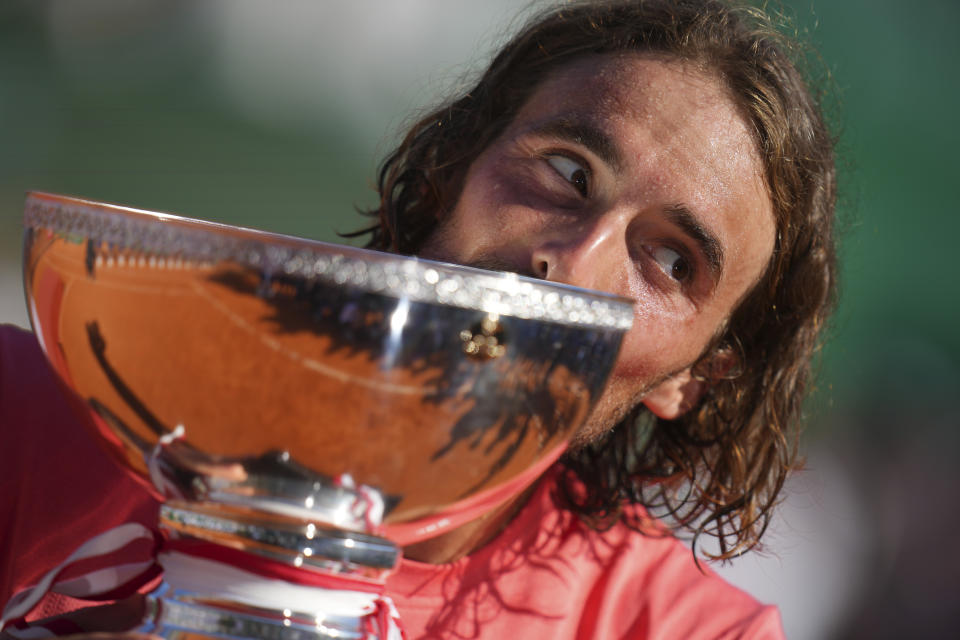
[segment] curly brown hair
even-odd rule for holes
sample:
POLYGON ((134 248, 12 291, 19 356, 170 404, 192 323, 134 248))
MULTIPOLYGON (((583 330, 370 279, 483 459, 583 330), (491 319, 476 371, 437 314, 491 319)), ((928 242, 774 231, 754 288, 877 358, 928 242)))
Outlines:
POLYGON ((833 144, 816 100, 790 57, 794 47, 761 11, 710 0, 638 0, 566 4, 539 15, 502 48, 475 86, 416 122, 379 171, 380 206, 366 213, 378 217, 378 223, 353 235, 369 234, 368 247, 414 255, 458 199, 469 165, 500 135, 545 75, 584 54, 628 51, 666 55, 718 75, 751 128, 762 157, 777 228, 774 251, 763 277, 741 302, 692 370, 709 384, 699 406, 672 422, 654 417, 641 404, 602 439, 565 456, 569 479, 583 484, 587 491, 566 491, 570 507, 598 527, 625 518, 628 525, 644 529, 643 512, 622 507, 637 503, 681 529, 718 537, 719 553, 706 555, 728 558, 757 546, 788 473, 797 463, 797 428, 814 352, 835 296, 835 264, 832 228, 836 192, 833 144))

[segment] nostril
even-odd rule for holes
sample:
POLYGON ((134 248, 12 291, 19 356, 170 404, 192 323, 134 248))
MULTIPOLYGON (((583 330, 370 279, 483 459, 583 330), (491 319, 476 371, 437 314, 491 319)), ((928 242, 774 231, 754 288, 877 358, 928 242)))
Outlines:
POLYGON ((546 260, 537 260, 534 264, 534 268, 535 276, 542 279, 546 279, 549 271, 548 264, 546 260))

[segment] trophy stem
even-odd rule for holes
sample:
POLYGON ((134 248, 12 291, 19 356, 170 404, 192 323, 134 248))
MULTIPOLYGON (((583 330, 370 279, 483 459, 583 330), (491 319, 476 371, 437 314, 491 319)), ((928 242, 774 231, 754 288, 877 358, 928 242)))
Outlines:
POLYGON ((229 548, 238 549, 296 568, 300 568, 339 575, 348 575, 382 581, 399 560, 400 552, 396 545, 389 540, 367 534, 273 517, 267 513, 235 512, 215 504, 179 501, 170 501, 160 508, 160 526, 175 536, 202 540, 229 548))

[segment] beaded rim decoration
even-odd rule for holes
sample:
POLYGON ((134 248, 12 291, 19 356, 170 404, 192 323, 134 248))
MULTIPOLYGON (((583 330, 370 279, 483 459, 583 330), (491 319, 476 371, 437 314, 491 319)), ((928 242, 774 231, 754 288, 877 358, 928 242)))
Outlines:
POLYGON ((98 251, 115 252, 126 251, 158 262, 214 264, 227 261, 258 269, 267 275, 285 275, 354 288, 393 297, 481 311, 492 314, 578 326, 626 330, 633 325, 633 307, 630 299, 507 273, 501 273, 278 234, 45 193, 29 193, 25 204, 24 223, 26 228, 45 229, 76 242, 92 241, 98 251))

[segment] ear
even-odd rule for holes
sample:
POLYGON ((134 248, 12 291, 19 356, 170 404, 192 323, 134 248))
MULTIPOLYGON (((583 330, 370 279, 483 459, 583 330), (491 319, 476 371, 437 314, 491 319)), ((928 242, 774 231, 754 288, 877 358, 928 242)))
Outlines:
POLYGON ((669 420, 678 418, 697 404, 706 389, 706 383, 693 377, 691 369, 688 368, 663 381, 645 395, 642 402, 649 410, 659 418, 669 420))

